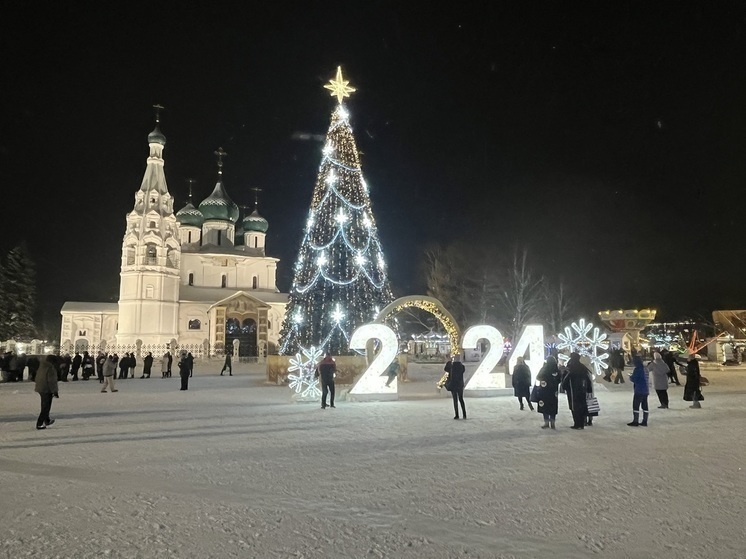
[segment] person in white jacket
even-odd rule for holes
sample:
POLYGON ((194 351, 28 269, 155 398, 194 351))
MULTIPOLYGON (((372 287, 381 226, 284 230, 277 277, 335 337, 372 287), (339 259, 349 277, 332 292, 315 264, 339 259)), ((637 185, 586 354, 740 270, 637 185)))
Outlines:
POLYGON ((664 362, 660 353, 655 352, 653 361, 648 364, 648 369, 652 376, 653 386, 659 399, 660 404, 659 409, 668 409, 669 399, 667 391, 669 382, 669 376, 670 370, 668 364, 664 362))

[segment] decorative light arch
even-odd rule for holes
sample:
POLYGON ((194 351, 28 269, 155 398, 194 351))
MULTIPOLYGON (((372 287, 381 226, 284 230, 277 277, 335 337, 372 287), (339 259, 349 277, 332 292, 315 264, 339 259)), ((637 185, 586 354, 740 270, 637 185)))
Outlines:
POLYGON ((451 351, 457 351, 460 346, 460 330, 453 316, 448 312, 440 301, 432 297, 420 295, 412 295, 397 299, 381 310, 375 320, 378 323, 383 323, 392 316, 407 308, 414 307, 421 309, 430 313, 437 318, 447 332, 451 346, 451 351))

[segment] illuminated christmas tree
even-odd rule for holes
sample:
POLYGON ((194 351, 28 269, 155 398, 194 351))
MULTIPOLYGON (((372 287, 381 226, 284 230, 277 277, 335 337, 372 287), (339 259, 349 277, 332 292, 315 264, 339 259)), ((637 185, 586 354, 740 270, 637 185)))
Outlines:
POLYGON ((331 118, 303 239, 294 270, 294 277, 281 335, 281 354, 296 354, 303 348, 316 347, 336 355, 349 354, 349 337, 358 326, 374 321, 380 310, 393 300, 386 272, 386 267, 366 184, 363 177, 358 152, 343 99, 356 90, 342 77, 342 70, 338 67, 336 77, 325 86, 338 101, 331 118))

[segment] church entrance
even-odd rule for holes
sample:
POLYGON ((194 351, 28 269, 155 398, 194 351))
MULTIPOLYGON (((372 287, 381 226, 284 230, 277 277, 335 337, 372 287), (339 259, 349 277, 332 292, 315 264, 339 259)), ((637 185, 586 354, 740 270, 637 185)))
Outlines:
POLYGON ((237 318, 228 318, 226 321, 225 338, 226 342, 226 351, 233 351, 233 340, 239 340, 239 353, 237 357, 255 357, 258 355, 257 348, 257 324, 255 320, 251 318, 247 318, 241 321, 237 318))

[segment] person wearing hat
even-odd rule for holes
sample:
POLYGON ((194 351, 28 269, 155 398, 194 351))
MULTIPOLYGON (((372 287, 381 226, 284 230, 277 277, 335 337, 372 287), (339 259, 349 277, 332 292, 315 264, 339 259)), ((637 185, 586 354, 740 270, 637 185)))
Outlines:
POLYGON ((180 359, 178 363, 179 372, 181 380, 181 386, 180 390, 184 391, 188 390, 188 386, 190 375, 190 367, 186 352, 182 351, 180 355, 180 359))

